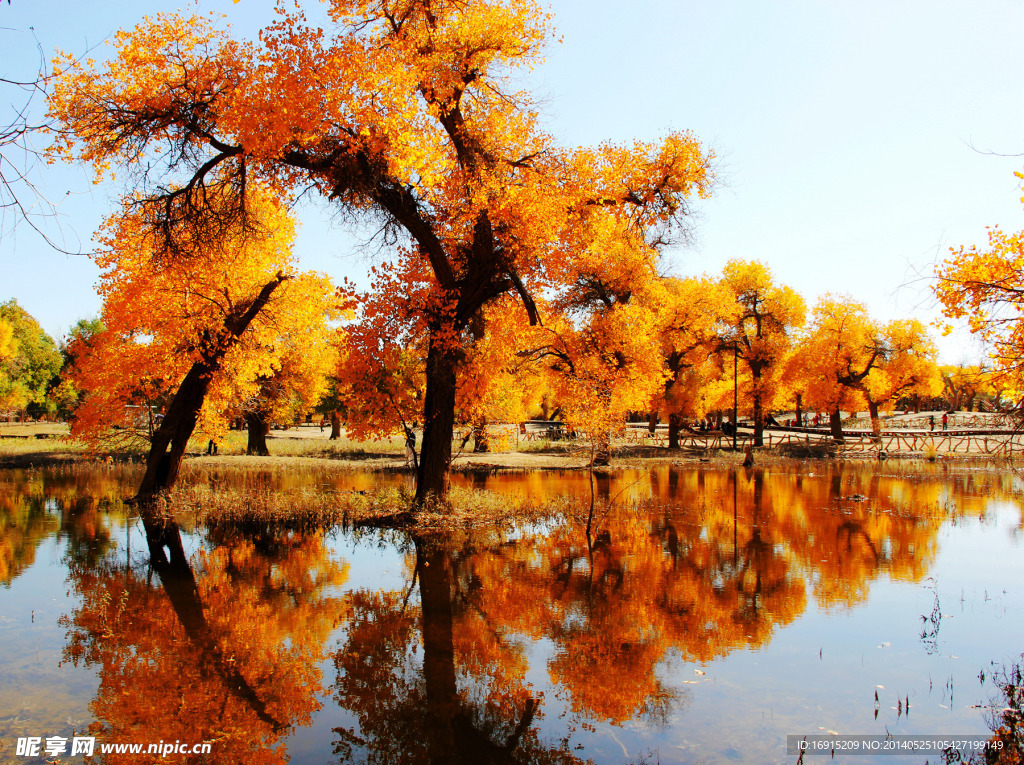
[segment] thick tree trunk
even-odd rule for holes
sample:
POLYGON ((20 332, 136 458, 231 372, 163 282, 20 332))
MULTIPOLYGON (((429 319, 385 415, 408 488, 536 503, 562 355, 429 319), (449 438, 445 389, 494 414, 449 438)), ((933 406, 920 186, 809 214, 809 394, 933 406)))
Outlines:
POLYGON ((879 412, 877 403, 869 400, 868 404, 869 408, 869 414, 871 422, 872 436, 879 437, 881 432, 879 412))
POLYGON ((330 433, 329 440, 336 440, 340 439, 341 427, 341 418, 338 410, 332 410, 330 416, 331 429, 330 433))
POLYGON ((657 433, 658 415, 658 411, 654 411, 649 414, 648 423, 648 430, 650 435, 653 436, 657 433))
POLYGON ((269 451, 267 443, 267 437, 270 425, 267 411, 258 410, 244 413, 244 417, 248 432, 246 455, 269 456, 269 451))
POLYGON ((668 448, 673 449, 678 449, 680 440, 679 438, 681 429, 681 418, 679 414, 670 412, 668 426, 668 448))
POLYGON ((611 452, 610 437, 606 430, 592 436, 596 439, 593 445, 593 466, 606 466, 610 465, 611 452))
POLYGON ((802 394, 797 393, 796 396, 796 403, 795 412, 796 426, 802 426, 803 423, 802 418, 802 394))
POLYGON ((423 504, 431 495, 444 500, 448 491, 448 473, 450 465, 454 422, 456 383, 456 368, 459 358, 458 350, 439 347, 440 343, 451 343, 447 338, 439 342, 432 338, 429 343, 426 364, 426 389, 424 399, 424 413, 423 438, 417 477, 416 504, 423 504))
POLYGON ((189 371, 176 392, 160 425, 154 434, 147 460, 147 469, 136 497, 140 501, 145 501, 175 484, 188 441, 193 432, 211 380, 219 365, 198 361, 189 371))
POLYGON ((844 443, 841 421, 841 414, 838 406, 836 406, 830 414, 830 428, 832 437, 836 443, 844 443))

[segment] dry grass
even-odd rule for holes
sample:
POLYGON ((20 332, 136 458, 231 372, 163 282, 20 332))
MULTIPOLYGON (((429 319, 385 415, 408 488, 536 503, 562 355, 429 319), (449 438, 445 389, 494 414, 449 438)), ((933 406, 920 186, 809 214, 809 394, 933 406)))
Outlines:
POLYGON ((0 424, 0 465, 43 464, 50 464, 76 458, 87 453, 88 449, 84 443, 70 439, 68 426, 63 423, 4 423, 0 424))
MULTIPOLYGON (((404 451, 404 440, 396 436, 380 440, 358 441, 344 436, 334 441, 329 440, 315 428, 302 427, 285 431, 272 431, 268 436, 268 449, 272 456, 295 457, 308 457, 332 459, 361 459, 385 456, 401 456, 404 451)), ((218 453, 224 455, 244 455, 247 445, 247 431, 229 431, 218 445, 218 453)), ((194 437, 190 442, 190 451, 205 453, 208 441, 194 437)))
POLYGON ((465 529, 486 526, 510 526, 562 521, 568 518, 578 518, 585 510, 578 500, 568 497, 559 497, 541 502, 525 495, 500 493, 484 490, 459 487, 451 487, 446 505, 430 504, 415 514, 414 530, 421 532, 449 532, 456 529, 465 529))
POLYGON ((417 533, 446 532, 461 529, 545 522, 575 516, 582 512, 573 499, 561 498, 540 503, 528 497, 452 486, 446 504, 432 503, 414 512, 413 492, 404 486, 380 486, 366 491, 330 489, 318 484, 283 491, 271 481, 259 486, 238 485, 228 480, 214 484, 204 481, 182 481, 171 491, 157 500, 157 510, 194 523, 206 525, 233 525, 270 524, 302 529, 323 528, 333 526, 399 527, 417 533))

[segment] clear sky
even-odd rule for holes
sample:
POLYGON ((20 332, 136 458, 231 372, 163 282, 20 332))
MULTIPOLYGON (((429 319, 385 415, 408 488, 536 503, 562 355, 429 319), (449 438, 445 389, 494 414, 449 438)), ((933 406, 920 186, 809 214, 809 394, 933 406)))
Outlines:
MULTIPOLYGON (((688 129, 716 153, 720 182, 713 199, 699 206, 693 243, 669 254, 677 274, 718 273, 729 258, 759 259, 811 304, 825 292, 845 293, 867 304, 876 319, 938 316, 922 278, 952 245, 985 243, 985 226, 1024 229, 1019 182, 1012 173, 1024 167, 1024 74, 1018 40, 1024 29, 1024 2, 788 0, 631 0, 554 0, 550 5, 559 41, 551 44, 546 63, 529 75, 529 85, 542 99, 546 127, 565 145, 657 139, 669 130, 688 129)), ((0 75, 19 79, 31 74, 38 59, 29 26, 47 53, 56 46, 80 54, 148 13, 181 7, 172 1, 86 3, 57 0, 16 0, 0 4, 0 75)), ((57 339, 78 319, 97 314, 100 304, 93 288, 99 273, 87 258, 56 253, 25 227, 9 236, 6 225, 0 247, 0 301, 14 296, 57 339)), ((68 247, 87 249, 92 231, 117 190, 93 188, 83 170, 50 166, 38 176, 51 199, 60 199, 68 247)), ((368 269, 367 256, 356 253, 350 235, 330 225, 327 213, 307 211, 298 247, 304 263, 337 277, 358 277, 368 269)), ((226 13, 237 35, 250 37, 272 14, 268 0, 206 0, 198 8, 226 13)), ((966 334, 939 341, 944 360, 950 363, 978 355, 966 334)))

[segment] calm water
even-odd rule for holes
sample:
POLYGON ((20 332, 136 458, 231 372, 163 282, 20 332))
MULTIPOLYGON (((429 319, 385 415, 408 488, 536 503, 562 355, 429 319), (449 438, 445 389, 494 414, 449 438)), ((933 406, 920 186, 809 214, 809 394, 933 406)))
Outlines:
MULTIPOLYGON (((510 763, 795 763, 786 752, 786 735, 986 735, 1007 718, 1006 676, 1024 653, 1024 485, 1014 473, 926 465, 913 477, 900 476, 898 466, 816 465, 789 469, 735 471, 676 468, 628 471, 596 481, 599 525, 589 542, 581 524, 552 524, 457 534, 443 545, 393 532, 299 534, 280 530, 187 529, 181 532, 188 563, 152 570, 140 522, 120 502, 139 475, 116 467, 82 473, 0 470, 0 763, 45 762, 15 754, 18 737, 95 736, 97 761, 254 763, 421 762, 510 763), (100 743, 211 743, 208 756, 99 754, 100 743)), ((585 474, 534 474, 474 478, 472 486, 544 499, 563 493, 590 498, 585 474)), ((332 490, 360 489, 393 477, 305 471, 300 475, 251 475, 244 480, 279 492, 313 484, 332 490)), ((837 757, 859 764, 943 762, 939 755, 837 757)))

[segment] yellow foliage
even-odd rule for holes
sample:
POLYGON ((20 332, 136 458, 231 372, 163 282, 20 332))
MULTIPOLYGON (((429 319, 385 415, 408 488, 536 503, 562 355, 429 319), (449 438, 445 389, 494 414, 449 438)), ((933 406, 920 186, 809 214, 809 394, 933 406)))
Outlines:
POLYGON ((917 320, 898 320, 882 325, 870 318, 863 304, 842 296, 826 295, 815 305, 811 330, 801 343, 791 362, 790 371, 794 387, 804 393, 806 405, 813 409, 831 412, 835 409, 857 411, 869 407, 891 407, 899 396, 907 394, 934 395, 942 390, 935 358, 937 351, 923 324, 917 320))
POLYGON ((1024 353, 1024 324, 1021 320, 1024 313, 1024 232, 1008 234, 996 227, 988 230, 988 249, 980 250, 974 246, 951 249, 949 257, 937 267, 934 289, 946 318, 966 320, 971 332, 979 336, 991 348, 991 357, 997 370, 1005 373, 1016 382, 1015 387, 1020 388, 1020 368, 1024 353))
POLYGON ((327 278, 313 273, 296 273, 291 248, 295 228, 284 208, 270 195, 258 197, 260 232, 210 245, 198 252, 168 258, 145 218, 129 209, 107 221, 96 260, 103 270, 99 290, 104 302, 101 319, 106 329, 89 339, 86 352, 75 352, 74 382, 88 393, 76 413, 72 433, 94 441, 103 437, 111 425, 124 423, 127 405, 159 406, 224 329, 226 319, 240 306, 255 299, 263 285, 280 273, 288 277, 228 354, 205 400, 201 419, 208 434, 220 431, 229 405, 258 394, 263 379, 285 376, 310 404, 322 389, 324 377, 336 362, 329 340, 335 331, 329 322, 343 315, 327 278))

